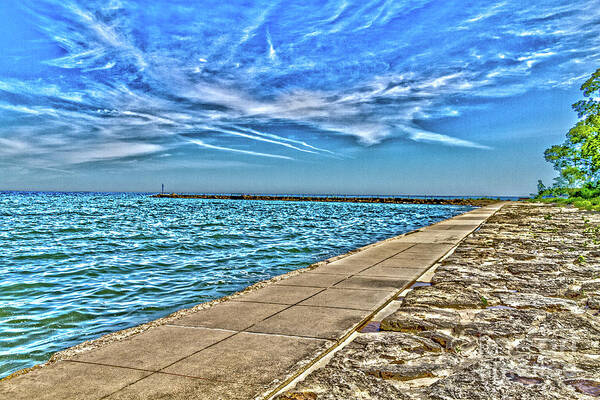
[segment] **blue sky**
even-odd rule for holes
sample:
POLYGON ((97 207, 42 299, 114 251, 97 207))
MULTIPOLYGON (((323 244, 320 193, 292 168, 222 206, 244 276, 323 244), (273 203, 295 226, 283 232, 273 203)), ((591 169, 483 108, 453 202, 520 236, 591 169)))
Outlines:
POLYGON ((576 118, 569 105, 579 98, 579 86, 600 64, 600 1, 438 1, 416 0, 360 1, 255 1, 5 0, 0 3, 0 189, 155 191, 163 182, 170 191, 384 194, 486 194, 522 195, 534 191, 538 177, 550 182, 555 173, 543 160, 543 149, 561 141, 576 118))

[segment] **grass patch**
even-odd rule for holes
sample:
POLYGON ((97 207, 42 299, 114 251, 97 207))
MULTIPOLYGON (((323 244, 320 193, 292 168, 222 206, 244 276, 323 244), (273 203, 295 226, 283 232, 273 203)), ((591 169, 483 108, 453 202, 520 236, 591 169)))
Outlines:
POLYGON ((488 301, 484 296, 480 296, 481 303, 483 307, 487 307, 488 305, 488 301))
MULTIPOLYGON (((589 198, 575 197, 566 198, 558 197, 547 197, 543 198, 536 198, 525 200, 531 202, 538 202, 550 204, 567 205, 571 205, 575 207, 583 210, 592 211, 600 211, 600 197, 589 198)), ((544 219, 548 220, 552 218, 552 217, 545 216, 544 219)))

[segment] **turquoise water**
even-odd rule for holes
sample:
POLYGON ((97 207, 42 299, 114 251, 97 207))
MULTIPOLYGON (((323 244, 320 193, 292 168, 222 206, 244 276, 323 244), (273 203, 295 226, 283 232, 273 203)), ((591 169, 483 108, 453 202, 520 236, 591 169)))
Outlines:
POLYGON ((418 228, 466 211, 472 207, 426 205, 282 202, 183 199, 154 199, 142 194, 62 193, 26 193, 0 192, 0 364, 0 377, 47 360, 53 353, 83 341, 167 315, 171 312, 232 293, 254 283, 348 251, 360 246, 418 228))

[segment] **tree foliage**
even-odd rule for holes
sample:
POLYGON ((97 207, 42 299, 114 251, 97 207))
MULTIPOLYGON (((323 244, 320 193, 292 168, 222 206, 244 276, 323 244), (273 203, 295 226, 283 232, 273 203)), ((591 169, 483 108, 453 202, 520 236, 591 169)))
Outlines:
POLYGON ((587 186, 597 187, 600 180, 600 67, 581 87, 585 99, 576 102, 572 107, 577 113, 580 119, 573 128, 568 131, 566 140, 563 144, 552 146, 545 151, 545 160, 553 164, 559 175, 554 184, 554 188, 571 188, 587 186))

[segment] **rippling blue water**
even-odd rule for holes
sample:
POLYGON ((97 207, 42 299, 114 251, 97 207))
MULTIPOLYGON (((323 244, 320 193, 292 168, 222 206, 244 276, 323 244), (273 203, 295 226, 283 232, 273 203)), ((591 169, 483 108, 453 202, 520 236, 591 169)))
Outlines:
POLYGON ((0 377, 48 359, 52 353, 92 338, 164 316, 174 311, 229 294, 256 282, 296 269, 369 243, 421 227, 466 211, 472 207, 417 205, 241 201, 186 199, 154 199, 141 194, 39 193, 10 193, 0 193, 0 343, 0 377))

